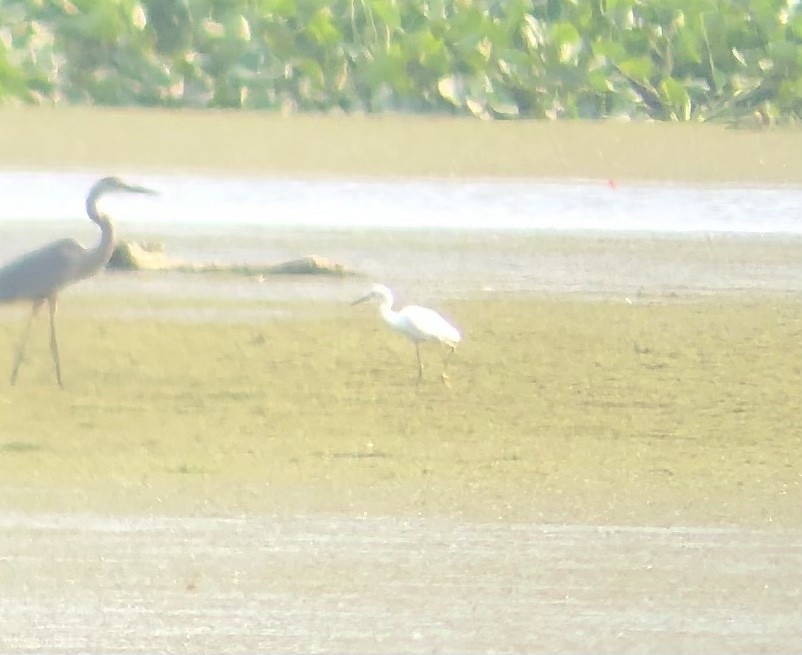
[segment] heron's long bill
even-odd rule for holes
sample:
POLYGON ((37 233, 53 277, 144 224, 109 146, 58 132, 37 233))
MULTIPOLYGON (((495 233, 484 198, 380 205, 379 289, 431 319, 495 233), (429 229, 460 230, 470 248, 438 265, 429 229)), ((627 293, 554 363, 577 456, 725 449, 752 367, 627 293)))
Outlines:
POLYGON ((125 183, 124 186, 127 191, 134 193, 145 194, 158 195, 157 191, 150 189, 146 187, 125 183))

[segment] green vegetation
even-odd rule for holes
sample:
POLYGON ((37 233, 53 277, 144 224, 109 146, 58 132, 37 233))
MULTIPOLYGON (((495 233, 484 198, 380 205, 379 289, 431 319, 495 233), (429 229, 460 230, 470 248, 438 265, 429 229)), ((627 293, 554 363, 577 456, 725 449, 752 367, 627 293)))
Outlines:
POLYGON ((762 123, 802 117, 802 8, 790 0, 445 0, 230 0, 6 0, 0 9, 0 101, 39 104, 95 104, 121 106, 213 107, 316 111, 376 112, 389 111, 440 112, 492 118, 594 118, 623 116, 680 121, 730 120, 749 115, 762 123))
MULTIPOLYGON (((426 380, 417 387, 414 349, 379 323, 374 310, 321 303, 316 307, 276 304, 295 316, 289 330, 286 320, 226 323, 194 321, 190 305, 185 318, 124 320, 95 317, 96 305, 74 294, 63 306, 61 333, 66 391, 54 387, 45 320, 35 325, 28 361, 15 388, 4 385, 0 432, 35 448, 11 446, 0 457, 4 502, 18 508, 177 512, 320 511, 403 514, 452 513, 493 519, 663 524, 725 522, 800 525, 800 447, 799 406, 802 316, 796 300, 751 297, 675 300, 630 305, 611 301, 588 302, 563 298, 452 301, 441 307, 467 335, 450 364, 452 387, 444 387, 436 374, 442 352, 425 347, 426 380)), ((8 320, 0 324, 0 372, 6 371, 21 324, 8 320)), ((131 302, 123 297, 104 300, 104 315, 131 302)), ((196 301, 195 309, 207 310, 219 301, 196 301)))

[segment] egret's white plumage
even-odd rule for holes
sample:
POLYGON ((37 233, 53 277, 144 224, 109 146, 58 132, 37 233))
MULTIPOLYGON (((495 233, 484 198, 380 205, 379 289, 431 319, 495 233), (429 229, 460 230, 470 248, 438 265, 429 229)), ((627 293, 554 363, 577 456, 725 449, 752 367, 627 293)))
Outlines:
POLYGON ((419 370, 418 381, 422 378, 423 368, 419 347, 421 343, 428 341, 436 341, 446 345, 450 348, 449 354, 446 358, 442 375, 444 381, 448 379, 445 370, 448 363, 448 358, 461 340, 461 335, 458 329, 433 310, 425 307, 414 305, 407 306, 397 311, 392 308, 394 300, 393 295, 389 288, 381 284, 375 284, 369 293, 351 304, 356 304, 369 300, 380 300, 379 310, 382 317, 392 329, 408 337, 415 344, 419 370))

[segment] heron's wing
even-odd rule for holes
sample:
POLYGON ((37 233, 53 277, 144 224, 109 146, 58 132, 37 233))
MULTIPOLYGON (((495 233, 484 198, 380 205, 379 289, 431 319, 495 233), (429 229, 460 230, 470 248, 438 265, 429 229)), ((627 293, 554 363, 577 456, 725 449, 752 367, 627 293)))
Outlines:
POLYGON ((35 300, 47 298, 76 277, 81 269, 81 264, 87 253, 86 249, 73 239, 63 239, 21 256, 0 268, 0 302, 8 302, 16 300, 35 300))
POLYGON ((403 308, 398 314, 410 330, 410 333, 414 332, 418 339, 437 340, 450 345, 454 345, 462 339, 459 331, 438 313, 428 308, 414 305, 403 308))

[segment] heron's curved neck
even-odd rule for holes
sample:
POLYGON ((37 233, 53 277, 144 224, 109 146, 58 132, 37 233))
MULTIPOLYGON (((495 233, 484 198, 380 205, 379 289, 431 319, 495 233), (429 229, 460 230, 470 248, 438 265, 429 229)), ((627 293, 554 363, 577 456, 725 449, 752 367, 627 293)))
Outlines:
POLYGON ((101 231, 101 238, 96 248, 90 251, 84 265, 82 273, 89 276, 104 266, 109 260, 114 249, 115 237, 114 227, 109 217, 99 211, 97 207, 97 202, 102 193, 93 190, 89 195, 86 202, 86 210, 89 218, 99 226, 101 231))
POLYGON ((102 223, 109 222, 109 219, 99 211, 97 204, 100 198, 103 194, 103 190, 99 189, 93 188, 87 197, 86 202, 86 211, 90 219, 102 226, 102 223))

